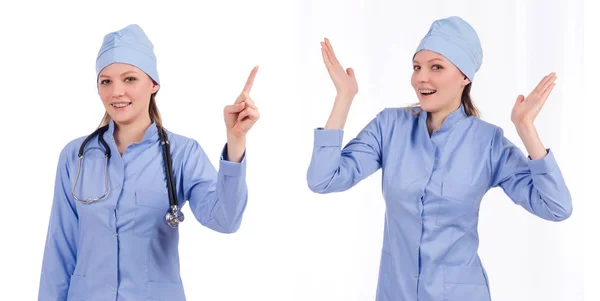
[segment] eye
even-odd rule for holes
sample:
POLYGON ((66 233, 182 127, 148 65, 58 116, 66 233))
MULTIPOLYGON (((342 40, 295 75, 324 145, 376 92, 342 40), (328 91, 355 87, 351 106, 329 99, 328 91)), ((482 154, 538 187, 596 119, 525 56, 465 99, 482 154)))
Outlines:
POLYGON ((413 68, 413 70, 420 70, 420 66, 416 65, 414 65, 413 68))
POLYGON ((437 65, 433 65, 432 68, 434 70, 439 70, 444 68, 440 65, 436 64, 437 65))
POLYGON ((125 80, 125 82, 132 82, 137 80, 137 78, 133 77, 126 77, 125 80))
POLYGON ((110 83, 110 80, 106 79, 102 80, 100 82, 101 85, 106 85, 110 83))

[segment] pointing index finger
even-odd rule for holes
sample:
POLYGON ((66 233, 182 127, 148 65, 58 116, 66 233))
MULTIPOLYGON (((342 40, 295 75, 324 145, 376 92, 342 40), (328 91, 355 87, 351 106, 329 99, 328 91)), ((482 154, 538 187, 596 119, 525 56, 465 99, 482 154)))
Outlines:
POLYGON ((248 78, 244 88, 243 91, 244 92, 249 93, 253 85, 254 80, 258 70, 258 66, 255 66, 252 70, 248 78))

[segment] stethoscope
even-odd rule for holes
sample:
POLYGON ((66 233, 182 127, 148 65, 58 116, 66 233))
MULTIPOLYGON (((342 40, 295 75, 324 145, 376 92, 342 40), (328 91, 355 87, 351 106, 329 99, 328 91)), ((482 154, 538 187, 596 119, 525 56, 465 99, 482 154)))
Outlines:
MULTIPOLYGON (((80 147, 78 155, 79 159, 78 168, 72 191, 72 195, 76 200, 85 204, 90 204, 106 197, 109 191, 108 166, 108 162, 111 155, 111 151, 108 145, 104 140, 103 135, 108 129, 108 125, 100 127, 86 138, 80 147), (75 191, 81 168, 84 155, 84 150, 86 145, 94 136, 98 136, 99 141, 104 148, 105 158, 105 183, 106 189, 102 196, 93 198, 89 197, 86 199, 80 199, 76 196, 75 191)), ((158 126, 158 133, 161 141, 164 167, 167 177, 167 185, 170 208, 165 216, 167 224, 174 228, 178 227, 178 224, 184 221, 184 214, 179 210, 176 189, 172 169, 172 163, 168 138, 166 133, 162 127, 158 126)))

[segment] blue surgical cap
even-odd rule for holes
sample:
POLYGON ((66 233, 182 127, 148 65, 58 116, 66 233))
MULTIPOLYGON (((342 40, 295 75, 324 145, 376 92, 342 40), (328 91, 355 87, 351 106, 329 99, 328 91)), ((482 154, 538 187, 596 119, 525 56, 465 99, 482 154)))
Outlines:
POLYGON ((102 70, 107 66, 113 63, 123 63, 132 65, 142 70, 158 84, 160 84, 157 69, 157 60, 153 50, 154 46, 148 38, 140 26, 136 24, 132 24, 115 32, 108 33, 104 38, 103 43, 98 53, 96 64, 96 74, 97 78, 102 70))
POLYGON ((434 21, 429 30, 418 46, 415 54, 422 50, 428 50, 436 52, 442 55, 451 62, 472 81, 476 72, 478 71, 482 63, 483 54, 480 41, 476 32, 463 18, 454 16, 434 21))

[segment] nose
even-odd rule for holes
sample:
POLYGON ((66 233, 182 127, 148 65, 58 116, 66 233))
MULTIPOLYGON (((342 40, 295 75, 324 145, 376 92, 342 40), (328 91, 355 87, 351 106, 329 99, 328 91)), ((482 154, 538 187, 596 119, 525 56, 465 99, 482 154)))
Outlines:
POLYGON ((424 70, 422 69, 417 72, 416 77, 417 81, 420 83, 428 82, 429 78, 429 75, 427 70, 424 70))
POLYGON ((124 95, 124 88, 121 84, 117 83, 113 83, 112 86, 112 97, 114 98, 118 98, 124 95))

